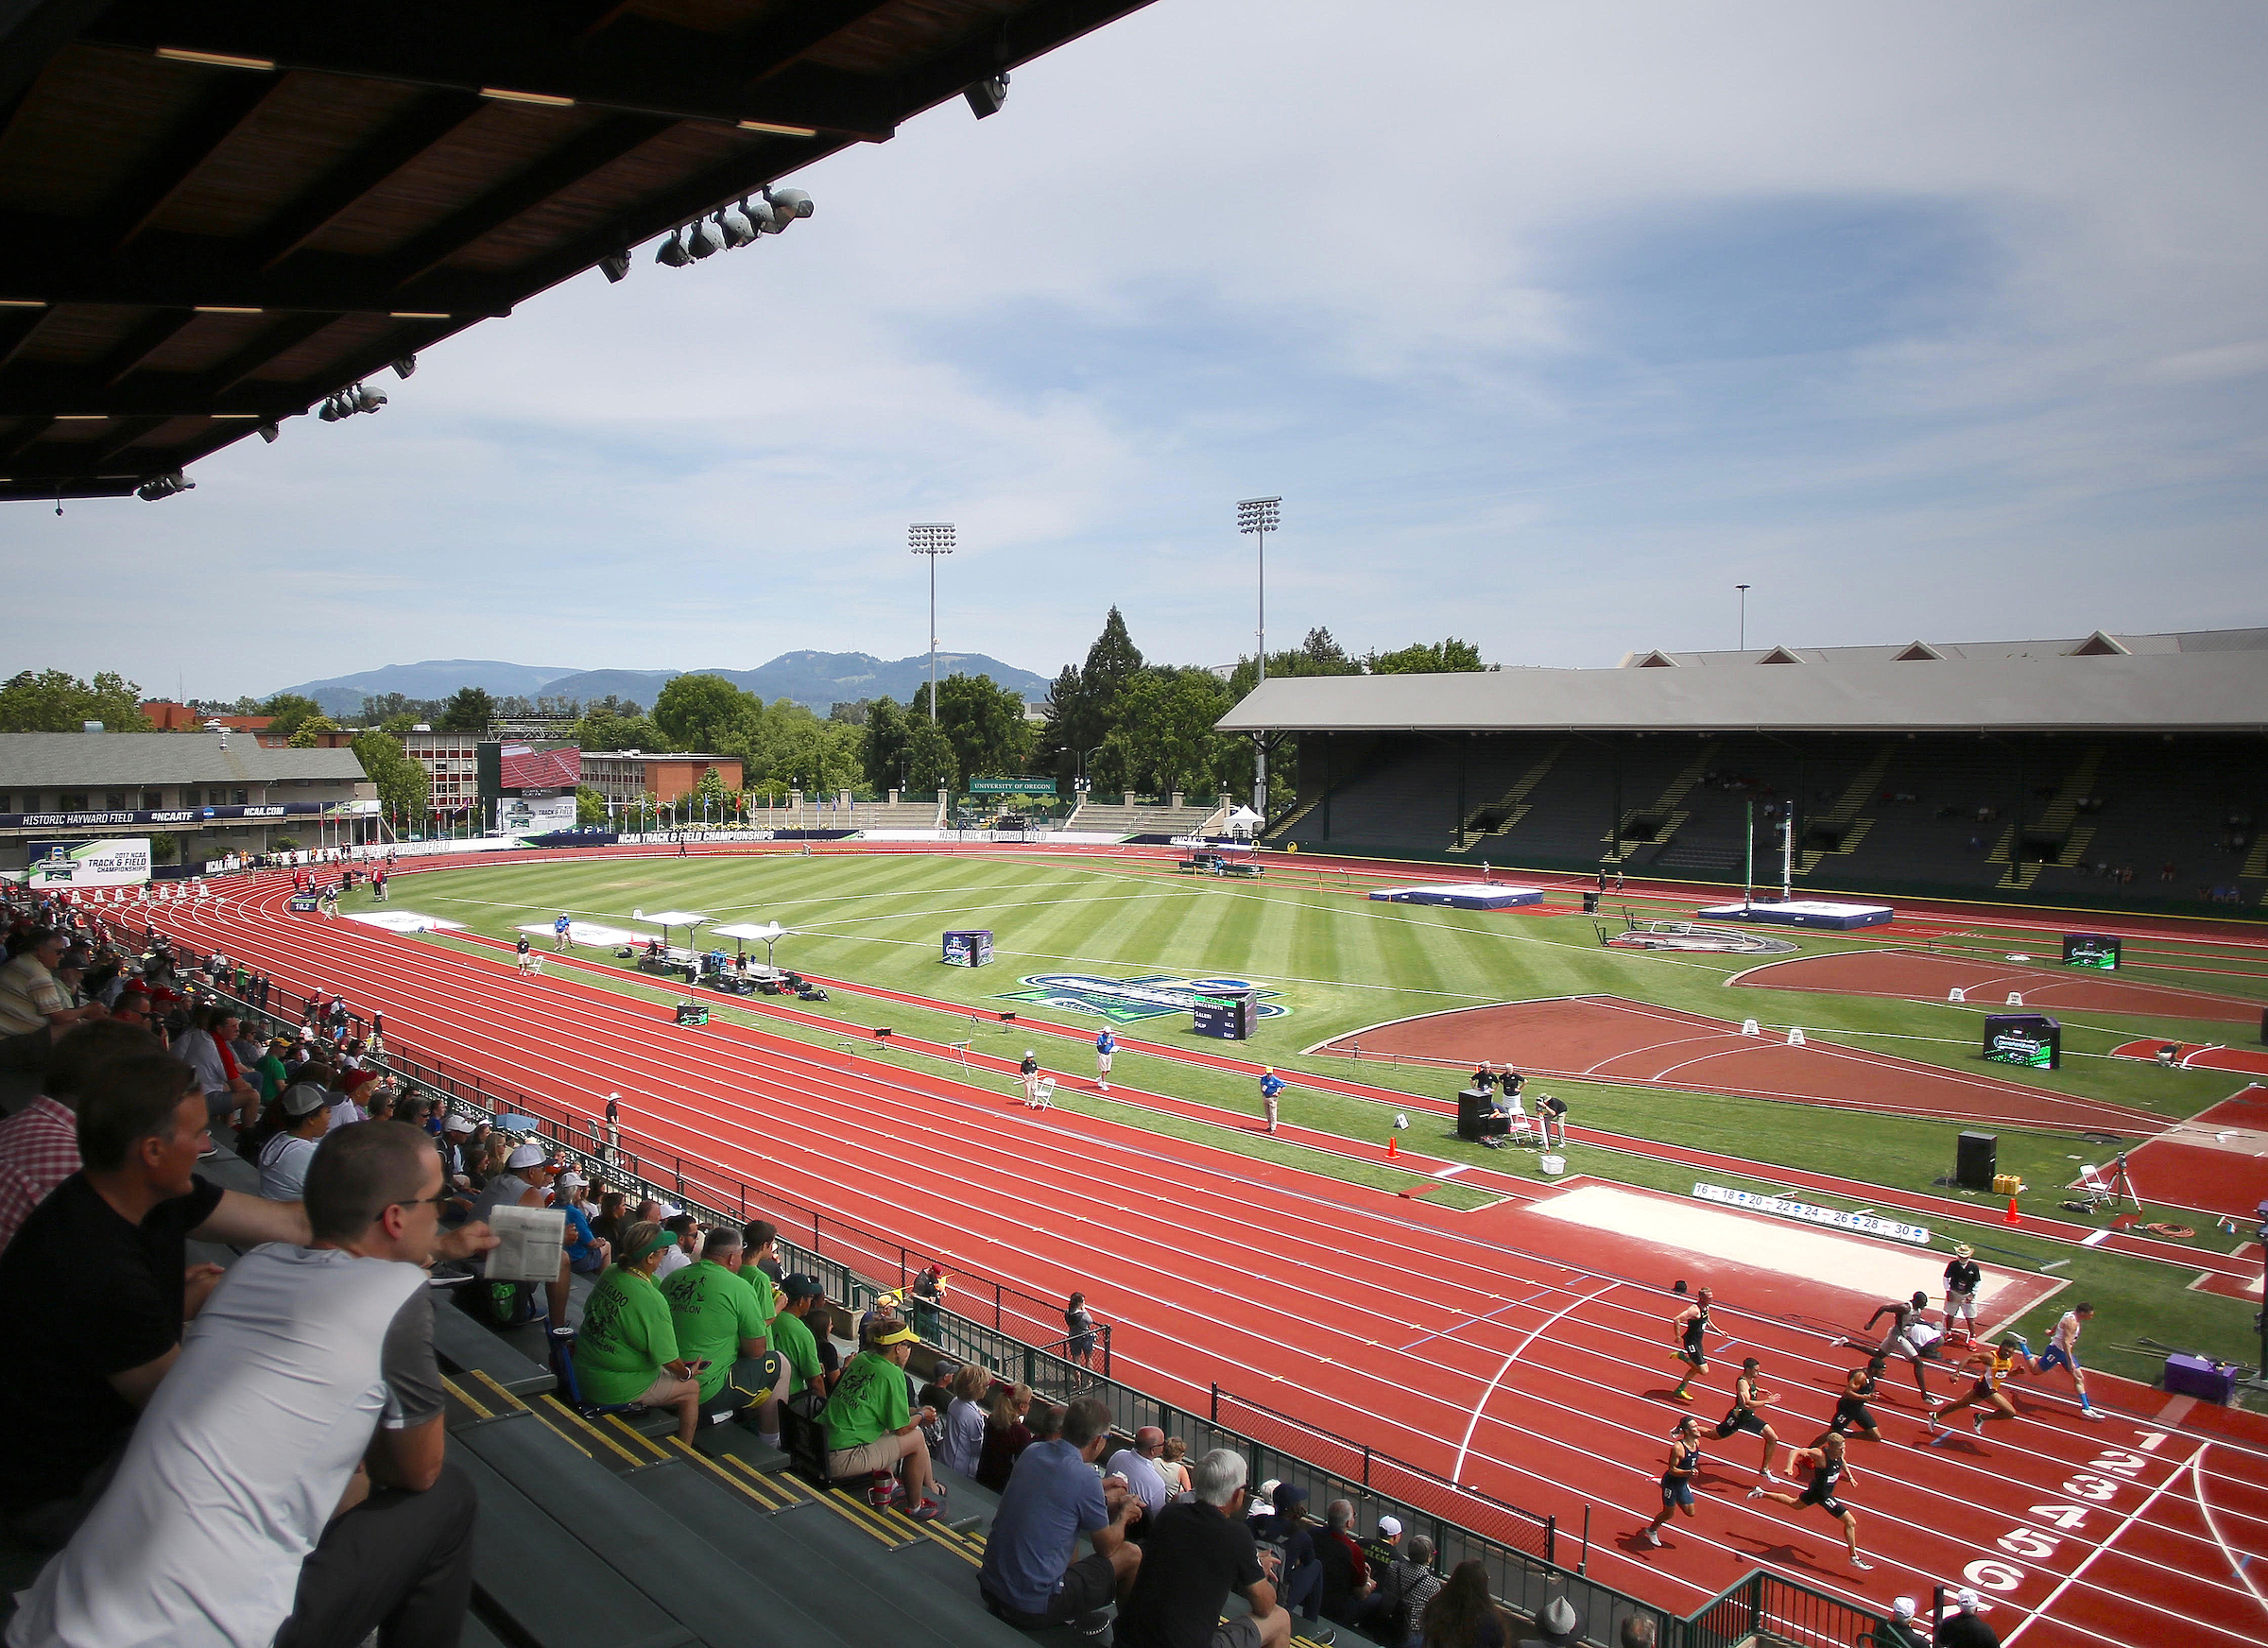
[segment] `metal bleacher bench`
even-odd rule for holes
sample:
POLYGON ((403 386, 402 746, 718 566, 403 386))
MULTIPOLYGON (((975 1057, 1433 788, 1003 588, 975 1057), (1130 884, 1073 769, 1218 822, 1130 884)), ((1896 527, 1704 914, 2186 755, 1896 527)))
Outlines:
POLYGON ((550 1392, 558 1382, 550 1369, 529 1357, 499 1335, 472 1319, 447 1297, 436 1296, 434 1314, 434 1345, 437 1357, 449 1370, 460 1373, 480 1372, 507 1390, 523 1398, 550 1392))

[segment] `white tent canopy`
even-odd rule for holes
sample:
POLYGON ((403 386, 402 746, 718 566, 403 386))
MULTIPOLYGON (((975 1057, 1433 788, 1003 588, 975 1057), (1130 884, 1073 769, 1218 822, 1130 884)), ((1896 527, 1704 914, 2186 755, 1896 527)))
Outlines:
POLYGON ((1259 824, 1263 821, 1261 815, 1248 806, 1240 805, 1228 815, 1227 823, 1231 826, 1259 824))
POLYGON ((789 931, 775 920, 762 924, 743 923, 725 924, 711 929, 712 936, 768 943, 787 935, 789 931))
POLYGON ((693 926, 707 923, 711 918, 707 914, 685 911, 667 911, 650 914, 638 910, 633 910, 633 918, 658 924, 665 927, 676 926, 693 926))

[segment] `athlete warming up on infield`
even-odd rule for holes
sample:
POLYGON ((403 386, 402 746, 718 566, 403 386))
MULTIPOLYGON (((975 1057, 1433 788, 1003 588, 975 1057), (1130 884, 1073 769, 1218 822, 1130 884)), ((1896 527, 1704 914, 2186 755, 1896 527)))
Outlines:
MULTIPOLYGON (((1676 1357, 1686 1365, 1687 1372, 1671 1394, 1672 1399, 1691 1403, 1689 1388, 1694 1378, 1707 1374, 1706 1340, 1712 1328, 1710 1313, 1714 1294, 1704 1286, 1696 1294, 1693 1300, 1673 1318, 1672 1327, 1679 1345, 1676 1357)), ((1716 1330, 1721 1338, 1730 1338, 1728 1333, 1716 1330)))
POLYGON ((1811 1469, 1811 1482, 1800 1496, 1768 1491, 1761 1484, 1748 1493, 1749 1500, 1767 1499, 1792 1508, 1817 1506, 1843 1524, 1850 1564, 1858 1570, 1869 1570, 1874 1566, 1861 1555, 1858 1543, 1858 1522, 1854 1512, 1839 1499, 1839 1490, 1846 1481, 1856 1481, 1856 1472, 1846 1463, 1844 1439, 1832 1435, 1816 1449, 1801 1451, 1795 1458, 1796 1468, 1811 1469))

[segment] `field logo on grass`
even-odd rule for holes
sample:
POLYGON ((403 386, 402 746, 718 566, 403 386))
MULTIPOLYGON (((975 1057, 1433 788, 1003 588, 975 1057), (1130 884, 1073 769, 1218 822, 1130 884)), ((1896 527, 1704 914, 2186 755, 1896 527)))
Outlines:
MULTIPOLYGON (((1049 1006, 1061 1011, 1104 1017, 1118 1024, 1192 1012, 1196 996, 1259 988, 1251 981, 1230 977, 1183 978, 1169 974, 1125 978, 1075 973, 1050 973, 1022 977, 1019 982, 1026 988, 1004 993, 996 998, 1049 1006)), ((1292 1010, 1272 999, 1277 992, 1260 989, 1258 1013, 1263 1019, 1284 1017, 1292 1010)))

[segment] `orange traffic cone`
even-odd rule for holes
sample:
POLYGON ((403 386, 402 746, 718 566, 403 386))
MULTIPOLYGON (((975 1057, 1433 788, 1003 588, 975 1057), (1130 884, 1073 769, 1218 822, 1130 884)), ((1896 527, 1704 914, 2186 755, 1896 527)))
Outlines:
POLYGON ((2007 1225, 2016 1226, 2020 1224, 2017 1196, 2012 1193, 2003 1221, 2007 1225))
POLYGON ((1385 1153, 1388 1159, 1396 1159, 1399 1155, 1399 1149, 1398 1139, 1390 1133, 1385 1153))

